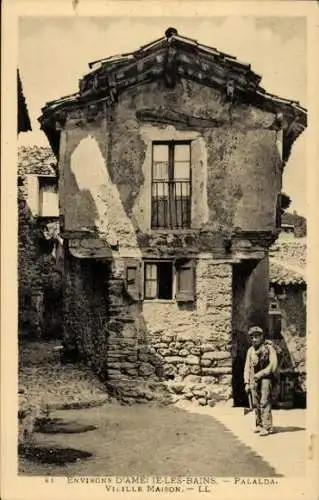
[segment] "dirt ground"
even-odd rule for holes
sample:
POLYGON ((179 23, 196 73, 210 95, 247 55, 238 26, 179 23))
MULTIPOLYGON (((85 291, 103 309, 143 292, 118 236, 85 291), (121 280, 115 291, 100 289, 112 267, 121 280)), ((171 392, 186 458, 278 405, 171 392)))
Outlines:
POLYGON ((35 434, 35 443, 39 445, 68 447, 92 453, 92 457, 67 465, 46 465, 25 459, 20 459, 19 473, 25 475, 76 476, 81 475, 97 476, 130 475, 206 475, 220 477, 238 476, 263 477, 277 476, 275 471, 257 455, 239 441, 235 436, 213 417, 193 414, 175 407, 154 407, 146 405, 124 406, 114 403, 109 403, 97 408, 56 411, 53 416, 85 425, 94 425, 96 430, 75 434, 35 434))
POLYGON ((23 342, 19 348, 19 404, 50 404, 50 418, 59 418, 66 422, 73 422, 74 430, 93 425, 93 431, 49 434, 41 432, 35 432, 32 437, 32 447, 63 448, 62 453, 68 448, 86 452, 92 456, 63 465, 51 464, 36 461, 31 447, 28 458, 19 456, 19 473, 25 475, 75 476, 80 475, 100 476, 125 475, 190 475, 267 477, 276 475, 275 470, 235 437, 224 425, 212 416, 198 415, 172 405, 168 406, 159 406, 148 404, 124 406, 109 398, 104 385, 85 367, 79 364, 61 365, 54 349, 59 342, 23 342))

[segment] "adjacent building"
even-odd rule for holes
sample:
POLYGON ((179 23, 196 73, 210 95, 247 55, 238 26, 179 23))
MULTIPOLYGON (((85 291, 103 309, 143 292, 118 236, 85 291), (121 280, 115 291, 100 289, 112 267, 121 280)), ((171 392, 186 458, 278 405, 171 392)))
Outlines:
POLYGON ((76 93, 46 104, 42 110, 41 125, 58 160, 61 230, 65 246, 64 323, 66 342, 77 347, 82 356, 122 399, 128 402, 142 397, 139 384, 156 383, 177 384, 181 393, 204 404, 232 398, 239 405, 242 391, 242 368, 247 346, 246 331, 251 324, 260 324, 268 332, 268 250, 280 231, 279 203, 283 169, 295 141, 307 125, 306 111, 297 103, 268 94, 260 85, 261 77, 234 57, 181 36, 170 27, 163 37, 131 53, 91 63, 89 73, 82 78, 76 93))
POLYGON ((279 357, 282 382, 281 402, 292 405, 305 406, 306 402, 306 343, 307 335, 306 312, 307 294, 306 261, 307 248, 306 243, 306 238, 284 238, 276 242, 271 248, 269 254, 270 304, 270 334, 280 349, 281 353, 279 357))
POLYGON ((34 146, 28 147, 20 146, 18 152, 18 254, 19 288, 19 335, 28 338, 48 338, 62 335, 62 278, 63 262, 62 241, 59 235, 59 214, 57 162, 50 148, 34 146))

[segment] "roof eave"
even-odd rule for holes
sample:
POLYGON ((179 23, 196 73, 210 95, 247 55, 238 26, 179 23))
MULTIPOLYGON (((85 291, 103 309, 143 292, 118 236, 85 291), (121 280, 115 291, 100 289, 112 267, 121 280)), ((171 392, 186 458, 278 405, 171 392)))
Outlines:
POLYGON ((226 86, 228 78, 234 78, 238 100, 274 113, 275 115, 284 114, 286 123, 285 138, 284 164, 289 157, 292 145, 297 138, 307 127, 307 112, 299 103, 270 94, 260 87, 261 76, 253 72, 249 64, 242 63, 234 57, 210 47, 203 45, 192 39, 180 36, 174 28, 169 28, 166 32, 166 36, 145 45, 134 52, 111 57, 90 63, 90 67, 97 66, 79 81, 79 92, 47 103, 42 110, 42 115, 39 119, 41 125, 47 136, 51 128, 55 129, 54 121, 59 119, 58 115, 70 109, 103 99, 112 102, 114 89, 117 94, 130 86, 161 77, 160 70, 157 66, 163 64, 163 51, 172 48, 183 55, 178 60, 180 66, 184 57, 190 66, 199 62, 199 69, 195 67, 195 74, 202 66, 206 67, 206 76, 200 78, 195 75, 182 74, 181 70, 176 70, 179 78, 193 79, 209 87, 226 86), (139 72, 141 67, 142 75, 133 82, 135 71, 139 72), (223 76, 214 78, 214 73, 208 73, 215 70, 223 76), (153 72, 147 69, 154 64, 153 72), (153 76, 149 76, 150 72, 153 76))

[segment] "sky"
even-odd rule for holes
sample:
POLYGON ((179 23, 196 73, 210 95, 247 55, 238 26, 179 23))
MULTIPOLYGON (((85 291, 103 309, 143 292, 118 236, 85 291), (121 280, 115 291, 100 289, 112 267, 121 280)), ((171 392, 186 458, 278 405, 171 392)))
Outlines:
MULTIPOLYGON (((78 91, 78 80, 89 71, 88 63, 105 57, 135 50, 140 46, 163 36, 168 26, 174 26, 181 35, 196 39, 200 42, 237 57, 240 61, 251 64, 252 70, 262 76, 261 86, 269 92, 281 97, 299 101, 302 106, 307 107, 306 28, 306 19, 297 17, 221 17, 191 18, 164 18, 154 17, 136 18, 112 17, 86 18, 76 16, 72 17, 28 17, 20 18, 19 27, 19 66, 32 125, 32 132, 20 133, 19 143, 25 145, 33 144, 49 146, 44 133, 40 131, 37 119, 41 114, 41 108, 47 102, 78 91)), ((306 215, 306 131, 299 137, 294 145, 291 156, 285 168, 283 180, 283 190, 293 199, 289 211, 295 210, 302 215, 306 215)))

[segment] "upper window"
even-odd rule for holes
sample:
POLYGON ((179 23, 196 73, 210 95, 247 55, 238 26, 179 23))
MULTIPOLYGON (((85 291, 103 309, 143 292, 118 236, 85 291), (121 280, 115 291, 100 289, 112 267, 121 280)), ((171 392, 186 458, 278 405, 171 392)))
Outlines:
POLYGON ((39 215, 45 217, 55 217, 59 216, 59 207, 58 194, 57 179, 54 177, 39 177, 39 215))
POLYGON ((152 169, 152 228, 189 228, 191 216, 191 163, 190 142, 175 141, 169 142, 153 142, 152 169))

